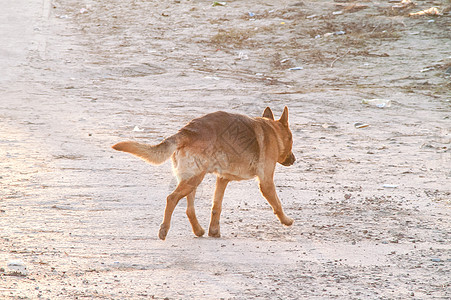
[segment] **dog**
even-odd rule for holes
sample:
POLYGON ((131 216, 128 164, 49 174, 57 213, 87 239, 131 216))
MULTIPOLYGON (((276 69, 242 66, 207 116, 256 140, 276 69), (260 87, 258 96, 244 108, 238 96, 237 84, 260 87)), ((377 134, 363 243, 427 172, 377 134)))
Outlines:
POLYGON ((182 198, 187 197, 187 207, 186 212, 194 234, 199 237, 204 235, 205 231, 198 222, 195 211, 194 204, 196 189, 207 173, 212 173, 217 176, 208 235, 212 237, 220 237, 220 217, 224 192, 229 182, 257 178, 261 192, 271 206, 275 214, 283 225, 289 226, 293 224, 293 219, 288 217, 284 212, 280 201, 277 195, 273 178, 276 162, 288 167, 295 162, 295 157, 292 151, 292 134, 289 128, 288 119, 288 108, 285 107, 279 120, 275 120, 271 110, 268 106, 261 117, 251 118, 247 116, 219 111, 194 119, 176 133, 156 145, 151 145, 130 141, 119 142, 111 147, 116 150, 130 153, 154 165, 159 165, 171 157, 174 172, 178 181, 177 187, 167 198, 163 221, 159 230, 159 238, 164 241, 169 230, 172 214, 177 204, 182 198))

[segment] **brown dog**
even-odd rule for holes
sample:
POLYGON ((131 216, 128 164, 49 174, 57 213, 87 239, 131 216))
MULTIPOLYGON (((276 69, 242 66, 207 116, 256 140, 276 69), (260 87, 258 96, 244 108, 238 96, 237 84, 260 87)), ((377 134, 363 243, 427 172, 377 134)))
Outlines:
POLYGON ((288 125, 288 110, 286 106, 280 120, 275 120, 271 109, 267 106, 262 117, 252 118, 242 115, 223 112, 215 112, 193 120, 174 135, 155 146, 129 141, 118 143, 112 146, 115 150, 128 152, 139 157, 152 164, 158 165, 172 157, 173 168, 178 180, 178 184, 175 190, 168 196, 164 215, 164 219, 159 231, 159 238, 164 240, 170 227, 171 216, 180 199, 187 196, 187 208, 186 213, 196 236, 202 236, 205 232, 197 220, 194 207, 194 201, 196 189, 207 173, 215 173, 217 177, 208 236, 220 237, 220 229, 219 222, 225 188, 230 181, 251 179, 257 177, 262 194, 267 200, 283 225, 291 226, 294 220, 286 216, 276 193, 273 178, 276 162, 288 167, 296 161, 292 151, 292 135, 288 125))

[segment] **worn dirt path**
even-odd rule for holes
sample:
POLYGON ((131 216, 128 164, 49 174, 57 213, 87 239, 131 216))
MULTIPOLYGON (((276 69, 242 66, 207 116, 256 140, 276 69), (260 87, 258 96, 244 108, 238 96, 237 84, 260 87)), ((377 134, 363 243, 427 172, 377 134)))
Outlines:
MULTIPOLYGON (((227 1, 226 6, 212 6, 212 1, 157 1, 3 0, 0 21, 0 298, 10 299, 221 299, 449 299, 451 295, 451 98, 450 88, 451 44, 449 1, 416 1, 417 6, 399 10, 390 2, 274 1, 227 1), (169 162, 155 168, 133 157, 110 150, 110 145, 127 138, 154 143, 171 134, 192 118, 220 109, 258 117, 267 105, 278 115, 286 104, 290 109, 290 119, 298 162, 290 168, 278 167, 275 181, 287 214, 296 220, 290 229, 279 224, 253 181, 232 183, 226 191, 220 239, 194 237, 184 212, 186 204, 181 202, 174 214, 172 227, 165 242, 156 237, 167 195, 175 185, 169 162), (407 14, 434 6, 438 7, 442 16, 411 18, 407 14), (391 99, 391 107, 379 108, 362 104, 362 99, 391 99), (21 276, 6 265, 13 260, 21 260, 29 271, 21 276), (367 123, 369 127, 355 128, 355 122, 367 123)), ((196 202, 198 218, 207 229, 214 178, 208 176, 199 189, 196 202)))

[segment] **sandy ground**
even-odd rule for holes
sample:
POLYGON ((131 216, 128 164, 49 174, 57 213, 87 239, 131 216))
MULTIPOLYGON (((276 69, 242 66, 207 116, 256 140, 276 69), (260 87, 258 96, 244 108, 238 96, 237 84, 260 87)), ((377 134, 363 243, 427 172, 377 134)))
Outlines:
MULTIPOLYGON (((5 299, 355 299, 449 299, 451 295, 451 70, 450 1, 415 1, 416 6, 392 8, 401 4, 384 1, 361 2, 305 1, 227 1, 226 6, 213 6, 211 1, 26 0, 2 1, 0 16, 0 198, 0 298, 5 299), (169 162, 155 168, 133 157, 110 149, 110 145, 127 138, 154 143, 173 133, 191 119, 219 109, 258 117, 270 105, 278 116, 286 104, 289 108, 297 163, 289 168, 277 166, 276 185, 287 214, 296 221, 289 229, 278 222, 253 181, 231 183, 226 191, 220 239, 193 237, 182 201, 175 211, 171 229, 165 242, 157 237, 167 194, 175 187, 169 162), (391 107, 380 108, 362 104, 362 99, 391 99, 391 107), (410 13, 437 6, 441 16, 408 17, 410 13), (6 265, 13 260, 21 260, 28 270, 21 275, 6 265), (356 121, 370 126, 356 129, 356 121)), ((208 226, 214 179, 211 175, 200 186, 196 203, 198 217, 204 228, 208 226)))

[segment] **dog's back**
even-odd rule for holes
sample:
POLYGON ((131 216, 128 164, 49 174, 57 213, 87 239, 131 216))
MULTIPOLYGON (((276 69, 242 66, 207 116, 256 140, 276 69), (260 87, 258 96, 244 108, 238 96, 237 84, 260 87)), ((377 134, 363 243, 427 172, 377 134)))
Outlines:
POLYGON ((258 121, 243 115, 227 113, 218 111, 193 120, 179 131, 177 135, 180 142, 176 151, 173 156, 174 169, 181 178, 185 177, 184 174, 189 175, 199 172, 214 173, 224 177, 229 177, 234 180, 248 179, 254 177, 260 150, 256 132, 256 128, 258 121))

